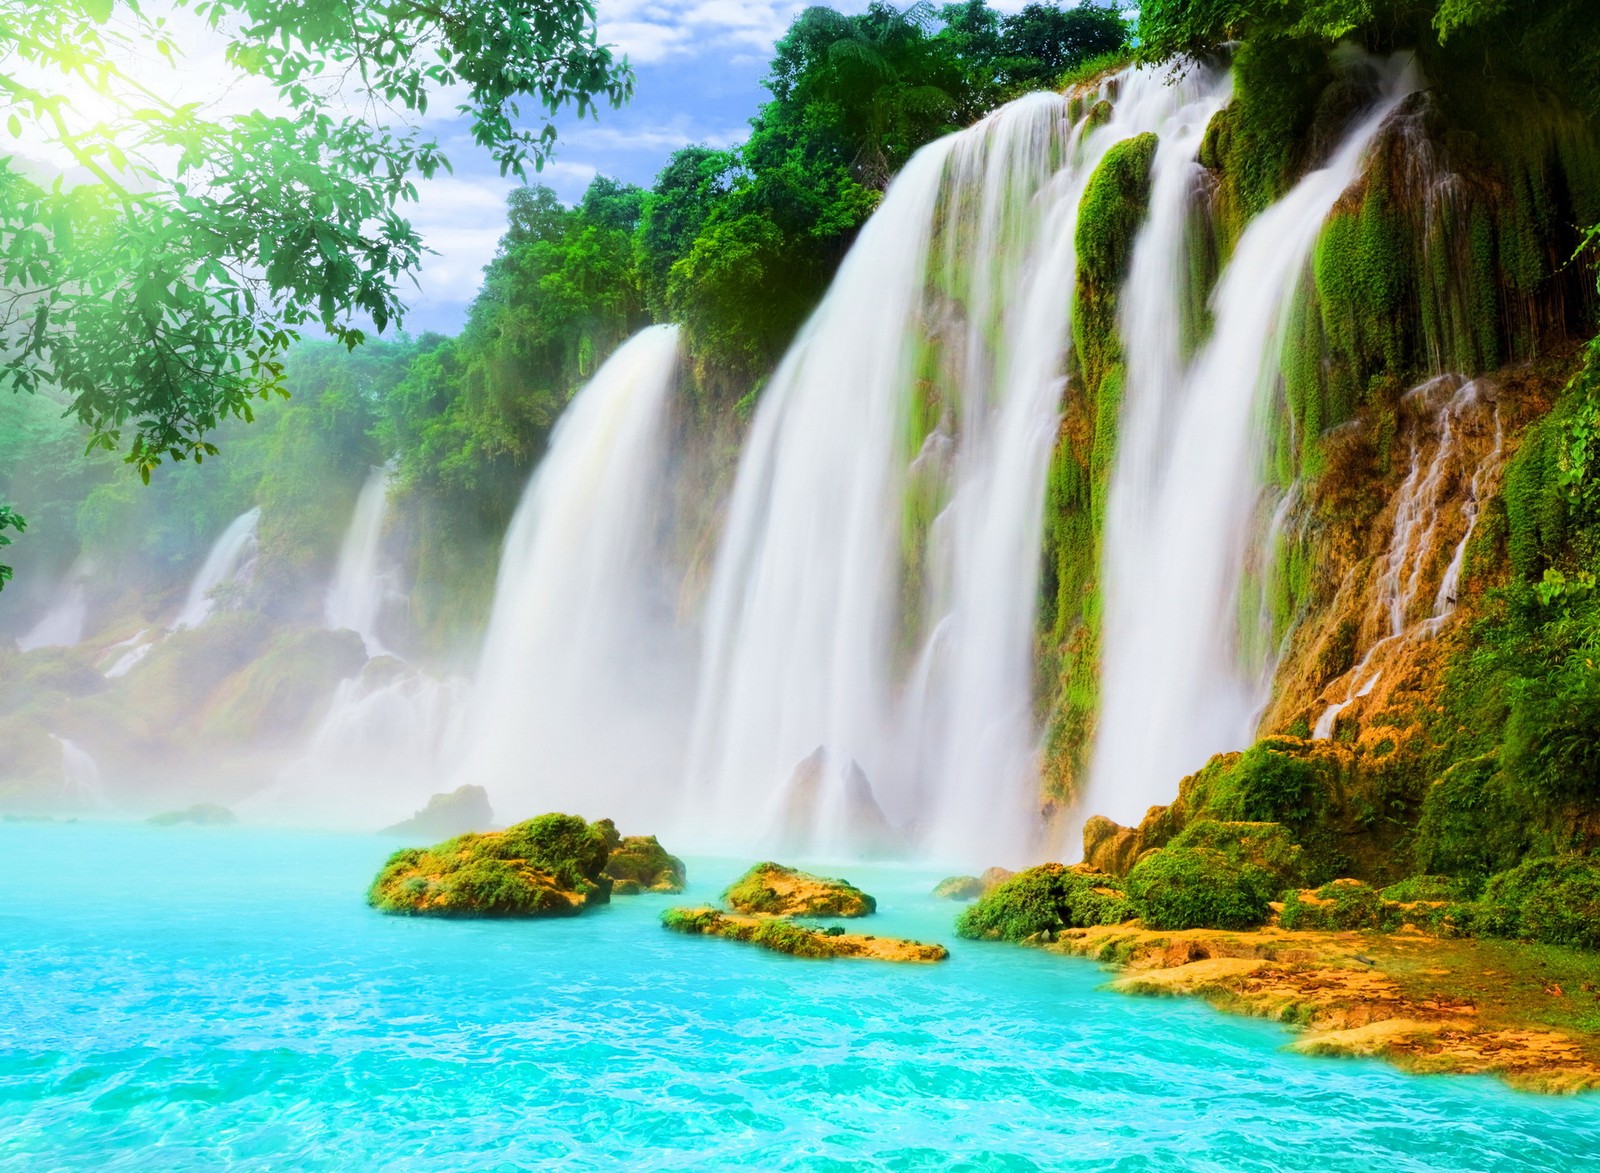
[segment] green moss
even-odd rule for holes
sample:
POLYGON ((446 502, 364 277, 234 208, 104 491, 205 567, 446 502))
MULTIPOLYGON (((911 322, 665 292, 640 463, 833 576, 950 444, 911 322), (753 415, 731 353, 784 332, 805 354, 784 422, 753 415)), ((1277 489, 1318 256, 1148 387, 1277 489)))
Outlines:
POLYGON ((1418 872, 1481 879, 1513 865, 1528 847, 1527 826, 1504 780, 1496 755, 1487 755, 1454 764, 1427 789, 1413 839, 1414 862, 1418 872))
POLYGON ((615 894, 622 895, 646 891, 665 893, 682 893, 686 883, 686 869, 682 860, 668 853, 655 836, 631 836, 622 839, 610 855, 602 873, 613 881, 615 894))
POLYGON ((1150 853, 1137 864, 1126 879, 1127 902, 1148 929, 1171 930, 1198 928, 1249 929, 1265 923, 1275 887, 1270 872, 1250 864, 1236 864, 1221 852, 1207 848, 1169 846, 1150 853))
POLYGON ((1119 923, 1132 916, 1115 880, 1108 876, 1074 871, 1054 862, 1021 871, 962 912, 956 920, 956 933, 963 938, 1016 941, 1065 928, 1119 923))
POLYGON ((1288 892, 1279 921, 1283 928, 1293 931, 1309 930, 1322 931, 1392 931, 1401 924, 1399 910, 1368 885, 1355 880, 1337 880, 1314 891, 1314 901, 1306 901, 1299 890, 1288 892))
POLYGON ((491 833, 461 835, 427 849, 407 848, 392 854, 368 891, 368 904, 390 914, 454 917, 527 917, 576 915, 590 905, 608 902, 612 883, 601 871, 620 839, 609 819, 590 824, 575 815, 549 814, 491 833))
POLYGON ((876 900, 845 880, 820 877, 768 861, 753 866, 724 892, 723 899, 736 911, 752 915, 778 916, 859 917, 872 914, 876 909, 876 900))
POLYGON ((1291 839, 1288 829, 1280 824, 1267 822, 1224 822, 1212 819, 1200 819, 1191 823, 1169 843, 1171 848, 1201 848, 1217 852, 1235 866, 1248 865, 1262 869, 1271 877, 1274 891, 1300 884, 1303 874, 1303 849, 1291 839))
POLYGON ((1483 935, 1521 939, 1545 944, 1600 949, 1600 860, 1591 855, 1567 854, 1530 860, 1490 880, 1473 911, 1473 927, 1483 935))

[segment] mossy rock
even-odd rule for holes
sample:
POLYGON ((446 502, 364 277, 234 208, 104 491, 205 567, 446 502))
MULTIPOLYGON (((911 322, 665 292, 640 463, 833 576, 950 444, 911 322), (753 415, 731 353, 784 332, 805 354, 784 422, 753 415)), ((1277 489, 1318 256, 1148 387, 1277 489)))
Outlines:
POLYGON ((1168 847, 1150 852, 1130 872, 1125 885, 1130 906, 1148 929, 1177 930, 1197 928, 1250 929, 1266 922, 1274 892, 1271 873, 1252 864, 1238 864, 1221 852, 1207 847, 1168 847))
POLYGON ((630 836, 622 839, 609 858, 602 873, 613 882, 613 895, 635 895, 643 892, 664 893, 681 893, 686 885, 686 869, 682 860, 668 853, 655 836, 630 836))
POLYGON ((216 826, 237 824, 239 820, 233 812, 225 807, 214 804, 197 804, 182 810, 159 813, 146 820, 150 825, 169 826, 186 824, 216 826))
POLYGON ((755 865, 724 892, 723 899, 737 912, 761 916, 861 917, 876 912, 876 900, 845 880, 820 877, 769 861, 755 865))
POLYGON ((432 795, 423 809, 408 819, 384 829, 381 834, 437 839, 487 829, 495 821, 485 788, 474 785, 464 785, 449 793, 432 795))
POLYGON ((1361 881, 1346 878, 1333 881, 1314 890, 1295 890, 1287 894, 1280 916, 1280 926, 1291 931, 1394 931, 1403 921, 1398 903, 1385 900, 1379 892, 1361 881))
POLYGON ((1466 912, 1467 929, 1477 935, 1512 938, 1547 944, 1600 950, 1600 856, 1571 853, 1530 860, 1489 880, 1479 901, 1466 912))
POLYGON ((946 877, 932 889, 931 894, 934 898, 955 901, 974 901, 984 894, 984 882, 977 876, 965 875, 946 877))
POLYGON ((1235 865, 1252 865, 1267 872, 1277 890, 1298 886, 1303 872, 1303 849, 1293 841, 1287 827, 1273 822, 1223 821, 1211 819, 1201 819, 1191 823, 1170 842, 1172 848, 1205 848, 1219 852, 1235 865))
POLYGON ((1049 863, 1023 870, 982 897, 977 903, 962 912, 956 922, 956 933, 963 938, 1018 941, 1067 928, 1119 923, 1132 915, 1117 880, 1103 873, 1071 868, 1058 863, 1049 863))
POLYGON ((568 917, 609 901, 613 882, 602 872, 621 839, 609 819, 591 824, 573 815, 547 814, 497 832, 461 835, 426 849, 404 849, 392 855, 368 891, 368 903, 384 913, 449 917, 568 917))
POLYGON ((776 952, 803 958, 861 958, 908 962, 930 962, 946 960, 949 951, 940 944, 847 933, 837 926, 821 929, 806 927, 783 917, 731 915, 709 907, 670 909, 662 915, 662 924, 667 929, 685 934, 712 936, 755 945, 776 952))

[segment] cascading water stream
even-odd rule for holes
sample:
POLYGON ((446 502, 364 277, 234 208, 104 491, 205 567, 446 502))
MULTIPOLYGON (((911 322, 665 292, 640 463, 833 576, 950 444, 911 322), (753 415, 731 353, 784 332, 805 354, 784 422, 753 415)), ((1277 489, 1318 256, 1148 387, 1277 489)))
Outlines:
POLYGON ((334 576, 325 601, 325 619, 330 630, 349 629, 361 636, 369 657, 387 654, 378 634, 378 625, 385 603, 394 592, 390 576, 382 558, 382 540, 388 512, 390 468, 381 467, 373 469, 359 495, 350 525, 342 542, 334 576))
POLYGON ((213 595, 219 588, 234 581, 246 571, 256 546, 256 532, 260 517, 260 507, 254 507, 234 519, 214 543, 192 582, 182 609, 169 626, 170 632, 202 625, 216 607, 213 595))
POLYGON ((25 652, 48 647, 73 647, 82 641, 87 620, 87 602, 85 580, 90 571, 84 560, 80 558, 69 571, 61 587, 57 600, 35 625, 17 639, 17 647, 25 652))
POLYGON ((1032 655, 1045 481, 1058 418, 1076 265, 1074 236, 1083 187, 1111 145, 1146 131, 1162 131, 1215 80, 1131 70, 1106 85, 1110 116, 1069 125, 1065 98, 1033 94, 917 154, 898 177, 764 393, 741 464, 710 595, 690 773, 690 802, 714 807, 730 835, 763 823, 810 850, 849 851, 875 846, 852 834, 864 807, 880 806, 942 856, 988 860, 1023 857, 1036 837, 1037 728, 1032 708, 1032 655))
POLYGON ((483 785, 506 817, 526 817, 552 808, 646 820, 667 810, 672 780, 681 766, 684 698, 693 688, 678 650, 667 561, 661 545, 671 392, 680 360, 676 326, 648 327, 619 348, 571 402, 551 435, 549 450, 531 479, 505 539, 493 610, 475 683, 466 753, 455 782, 483 785))
MULTIPOLYGON (((1213 296, 1214 331, 1180 381, 1166 383, 1170 410, 1143 410, 1127 419, 1117 460, 1142 461, 1118 481, 1151 484, 1142 502, 1117 500, 1107 513, 1101 706, 1084 810, 1136 822, 1150 805, 1170 799, 1179 780, 1215 753, 1247 745, 1261 704, 1261 666, 1244 663, 1238 618, 1239 588, 1261 503, 1262 423, 1268 398, 1276 386, 1290 306, 1323 223, 1340 195, 1356 180, 1382 123, 1419 83, 1411 65, 1382 65, 1378 98, 1322 168, 1310 174, 1246 227, 1213 296)), ((1163 344, 1160 338, 1129 335, 1124 344, 1130 357, 1163 344)), ((1137 321, 1141 290, 1129 284, 1130 314, 1137 321)), ((1148 387, 1133 393, 1137 404, 1161 389, 1148 387)), ((1141 238, 1135 256, 1148 248, 1141 238)))
MULTIPOLYGON (((1364 629, 1378 633, 1358 662, 1346 676, 1342 698, 1327 705, 1311 731, 1315 739, 1332 738, 1341 714, 1376 690, 1391 659, 1413 640, 1433 637, 1456 610, 1461 571, 1492 478, 1499 473, 1503 452, 1503 431, 1498 406, 1493 407, 1493 440, 1488 452, 1475 459, 1461 432, 1471 424, 1470 415, 1482 411, 1482 384, 1447 374, 1408 391, 1404 402, 1432 414, 1435 437, 1431 456, 1424 460, 1425 445, 1419 435, 1412 435, 1408 472, 1395 494, 1393 522, 1364 629), (1431 596, 1425 590, 1428 575, 1436 569, 1451 482, 1466 480, 1460 514, 1461 534, 1431 596), (1428 598, 1428 614, 1417 618, 1418 601, 1428 598), (1432 409, 1427 401, 1447 392, 1444 404, 1432 409)), ((1415 433, 1424 429, 1420 419, 1414 426, 1415 433)))

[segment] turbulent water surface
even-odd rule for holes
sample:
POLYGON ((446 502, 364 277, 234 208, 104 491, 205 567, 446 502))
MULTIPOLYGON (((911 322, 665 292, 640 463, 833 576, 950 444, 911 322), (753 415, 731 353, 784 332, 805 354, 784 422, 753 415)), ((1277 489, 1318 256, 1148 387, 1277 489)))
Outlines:
MULTIPOLYGON (((1519 1096, 1486 1079, 1406 1077, 1378 1063, 1304 1059, 1284 1053, 1285 1031, 1268 1023, 1222 1017, 1196 1002, 1133 1000, 1103 992, 1095 964, 955 941, 952 960, 938 967, 803 961, 659 929, 663 898, 634 898, 573 922, 460 923, 384 918, 364 908, 360 893, 392 844, 376 838, 222 829, 0 824, 7 901, 0 912, 0 1166, 10 1169, 408 1169, 611 1168, 1203 1170, 1559 1170, 1591 1168, 1600 1147, 1600 1100, 1519 1096)), ((925 897, 934 875, 853 867, 850 874, 881 898, 880 931, 947 940, 952 908, 925 897)), ((693 897, 711 897, 739 865, 692 860, 693 897)))

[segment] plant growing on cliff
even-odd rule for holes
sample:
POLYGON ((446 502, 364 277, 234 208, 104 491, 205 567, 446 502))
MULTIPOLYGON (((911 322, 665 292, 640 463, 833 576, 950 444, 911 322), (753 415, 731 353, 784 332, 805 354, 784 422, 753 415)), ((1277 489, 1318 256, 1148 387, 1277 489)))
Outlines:
POLYGON ((964 938, 1020 941, 1041 933, 1067 928, 1120 923, 1131 915, 1117 882, 1107 876, 1068 869, 1061 864, 1051 863, 1024 870, 995 888, 959 915, 956 922, 956 933, 964 938))

